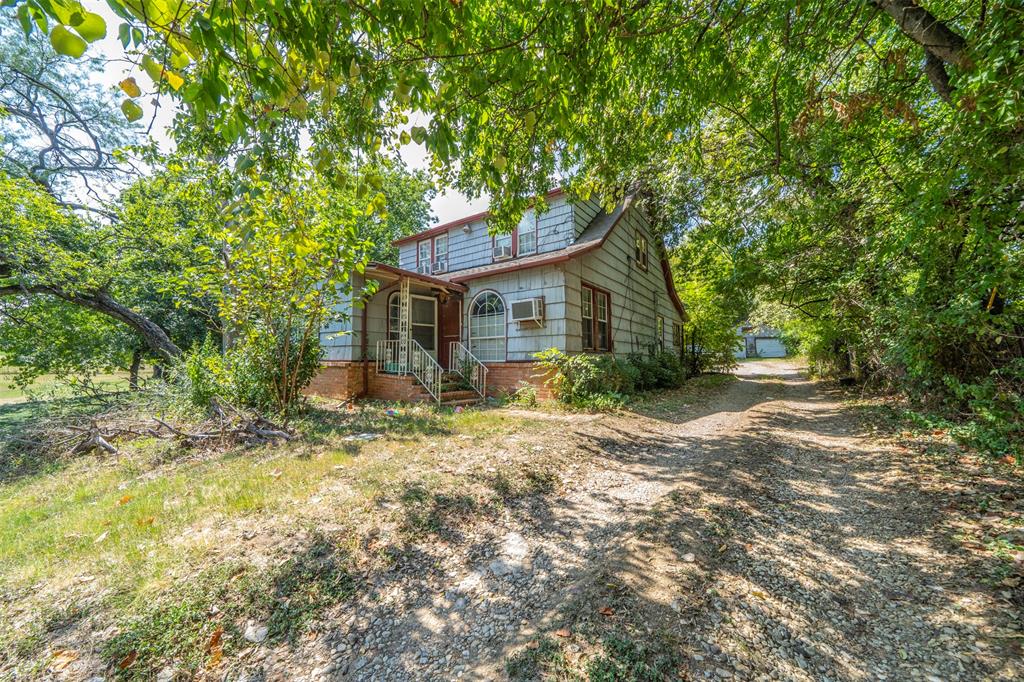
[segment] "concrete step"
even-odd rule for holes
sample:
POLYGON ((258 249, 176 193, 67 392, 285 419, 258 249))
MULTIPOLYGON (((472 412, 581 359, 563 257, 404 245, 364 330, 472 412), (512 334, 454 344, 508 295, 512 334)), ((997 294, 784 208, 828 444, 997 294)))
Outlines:
POLYGON ((473 398, 468 398, 456 400, 444 400, 441 402, 441 406, 448 407, 466 406, 480 404, 483 400, 477 395, 473 398))

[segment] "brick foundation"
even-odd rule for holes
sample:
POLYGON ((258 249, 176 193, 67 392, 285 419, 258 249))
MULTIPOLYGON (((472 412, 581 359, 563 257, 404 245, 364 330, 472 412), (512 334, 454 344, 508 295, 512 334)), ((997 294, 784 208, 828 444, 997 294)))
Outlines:
MULTIPOLYGON (((410 375, 377 374, 375 364, 371 362, 367 368, 368 390, 363 394, 363 362, 327 361, 305 390, 306 394, 343 400, 365 397, 378 400, 412 402, 425 399, 429 395, 410 375)), ((552 393, 536 364, 532 362, 507 362, 503 363, 488 363, 487 388, 488 395, 499 396, 513 392, 520 387, 522 381, 535 387, 539 399, 552 399, 552 393)))
POLYGON ((487 394, 492 395, 503 395, 516 391, 520 386, 520 382, 525 382, 532 386, 536 389, 538 398, 545 400, 553 398, 551 390, 545 383, 547 375, 541 375, 541 371, 535 362, 506 362, 504 363, 486 363, 488 368, 487 381, 487 394))
MULTIPOLYGON (((356 362, 332 361, 321 362, 321 370, 313 379, 303 392, 306 394, 343 400, 352 399, 360 396, 363 392, 363 382, 362 363, 356 362)), ((372 365, 369 370, 373 371, 372 365)))

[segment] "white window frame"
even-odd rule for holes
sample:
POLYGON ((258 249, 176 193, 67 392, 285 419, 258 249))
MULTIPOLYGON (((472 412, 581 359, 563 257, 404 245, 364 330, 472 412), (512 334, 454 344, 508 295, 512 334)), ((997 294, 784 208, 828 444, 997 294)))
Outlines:
POLYGON ((432 263, 433 249, 433 239, 425 239, 417 242, 417 257, 416 259, 417 271, 424 260, 422 256, 423 247, 425 244, 428 248, 426 259, 427 263, 432 263))
POLYGON ((516 255, 513 248, 513 237, 511 232, 506 234, 495 234, 492 238, 492 261, 498 261, 507 260, 507 258, 495 258, 494 255, 494 250, 500 245, 499 241, 503 242, 507 240, 510 255, 508 258, 514 258, 516 255))
POLYGON ((538 228, 538 218, 535 214, 530 222, 530 228, 524 231, 522 228, 522 222, 517 229, 516 238, 517 243, 516 256, 533 255, 538 252, 539 231, 538 228), (533 244, 532 248, 524 251, 522 239, 524 234, 531 234, 533 238, 533 244))
POLYGON ((649 246, 648 241, 645 235, 638 230, 635 235, 634 248, 634 258, 638 268, 647 272, 649 265, 649 246))
POLYGON ((467 329, 468 345, 472 353, 483 362, 504 362, 507 357, 507 325, 508 307, 502 296, 493 290, 486 290, 478 293, 470 302, 467 312, 467 329), (473 319, 478 300, 488 296, 493 296, 500 302, 502 309, 501 335, 489 336, 473 336, 474 327, 473 319), (490 341, 497 339, 501 339, 501 357, 497 359, 486 358, 475 348, 474 343, 481 341, 490 341))

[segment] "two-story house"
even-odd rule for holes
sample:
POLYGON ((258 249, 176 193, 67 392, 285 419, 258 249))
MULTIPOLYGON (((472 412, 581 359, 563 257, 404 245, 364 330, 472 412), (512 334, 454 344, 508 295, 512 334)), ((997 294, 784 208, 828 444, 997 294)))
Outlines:
POLYGON ((363 275, 353 275, 353 289, 360 293, 371 279, 378 291, 348 307, 349 320, 323 329, 324 368, 311 385, 309 392, 326 396, 395 399, 473 400, 486 394, 512 391, 524 380, 547 392, 535 365, 533 354, 553 346, 569 353, 612 353, 618 356, 661 349, 679 352, 686 313, 676 293, 663 244, 651 231, 649 221, 629 196, 610 213, 593 201, 571 201, 561 189, 546 194, 547 212, 527 211, 512 234, 493 235, 488 232, 486 212, 439 225, 395 242, 399 249, 399 266, 371 262, 363 275))

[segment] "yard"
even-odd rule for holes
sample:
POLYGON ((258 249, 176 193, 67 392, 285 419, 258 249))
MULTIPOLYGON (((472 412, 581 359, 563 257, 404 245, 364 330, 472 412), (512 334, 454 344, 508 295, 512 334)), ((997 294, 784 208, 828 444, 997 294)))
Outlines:
POLYGON ((306 435, 292 444, 250 449, 185 449, 145 437, 121 444, 121 454, 62 459, 8 476, 0 490, 3 675, 83 680, 97 673, 121 678, 314 679, 681 679, 704 675, 747 677, 780 669, 794 679, 894 676, 915 668, 946 679, 957 674, 1008 679, 1019 674, 1017 623, 1010 605, 1019 600, 1019 484, 991 465, 957 463, 934 436, 886 441, 864 429, 850 406, 796 374, 788 362, 743 362, 738 378, 708 374, 678 390, 655 393, 611 415, 508 406, 455 411, 370 403, 353 408, 322 402, 295 427, 306 435), (902 649, 879 648, 859 628, 863 618, 902 649), (928 614, 956 605, 956 616, 932 622, 928 614), (913 488, 912 502, 891 506, 897 492, 913 488), (988 508, 987 521, 973 519, 976 504, 988 508), (926 642, 937 635, 948 639, 939 650, 926 642), (901 599, 900 617, 884 605, 901 599), (800 581, 812 579, 818 587, 807 593, 800 581))

